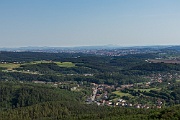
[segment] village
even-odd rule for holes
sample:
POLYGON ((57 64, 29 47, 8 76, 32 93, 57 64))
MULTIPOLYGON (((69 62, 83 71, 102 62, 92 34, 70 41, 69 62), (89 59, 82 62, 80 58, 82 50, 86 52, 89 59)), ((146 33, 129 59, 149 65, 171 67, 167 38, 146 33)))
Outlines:
MULTIPOLYGON (((161 91, 161 89, 169 86, 176 83, 176 82, 180 82, 180 73, 176 72, 167 72, 169 73, 163 72, 165 73, 154 73, 150 75, 146 76, 143 77, 148 80, 146 81, 148 82, 138 83, 129 84, 117 85, 119 84, 115 85, 102 84, 92 83, 84 81, 73 81, 53 82, 47 82, 43 81, 33 80, 32 83, 37 84, 44 84, 49 85, 55 88, 66 89, 66 90, 75 91, 81 91, 88 88, 90 95, 86 96, 85 101, 86 104, 96 104, 99 106, 123 107, 144 108, 148 109, 151 108, 161 108, 166 105, 165 104, 165 100, 161 98, 154 98, 150 95, 148 94, 152 91, 161 91)), ((83 76, 87 77, 89 76, 93 76, 93 74, 83 74, 83 76)), ((22 81, 19 82, 23 83, 22 81)))
MULTIPOLYGON (((175 81, 179 82, 180 76, 178 73, 173 74, 171 73, 162 74, 158 73, 160 74, 153 74, 149 76, 144 77, 150 80, 149 81, 145 83, 137 83, 124 85, 120 85, 119 87, 114 85, 100 84, 91 83, 92 87, 92 95, 86 99, 86 103, 89 104, 96 104, 102 106, 107 105, 105 106, 121 107, 125 107, 144 108, 148 109, 151 108, 162 108, 164 104, 164 101, 160 99, 157 99, 154 104, 148 104, 144 103, 144 104, 137 102, 139 101, 133 102, 131 103, 132 100, 130 99, 134 99, 135 96, 130 95, 130 93, 127 93, 123 90, 128 89, 132 89, 135 91, 140 95, 138 96, 143 96, 137 92, 139 91, 140 93, 146 91, 147 92, 151 90, 155 90, 160 91, 161 89, 161 87, 154 87, 158 84, 159 84, 158 86, 164 85, 163 86, 167 85, 167 86, 172 84, 176 82, 175 81)), ((147 103, 149 102, 148 100, 147 103)), ((146 95, 145 97, 147 97, 146 95)))
MULTIPOLYGON (((106 105, 104 106, 123 107, 128 107, 143 108, 147 108, 147 109, 151 107, 153 107, 145 104, 140 104, 136 103, 136 104, 131 103, 127 100, 126 100, 122 98, 126 96, 122 96, 122 97, 113 93, 113 92, 109 94, 115 95, 114 96, 114 98, 113 96, 111 100, 111 95, 109 96, 108 90, 113 89, 113 90, 115 89, 113 85, 111 86, 103 84, 98 84, 100 85, 92 83, 95 86, 91 89, 93 90, 93 94, 88 98, 87 97, 86 103, 88 104, 92 104, 94 103, 98 105, 102 106, 106 105)), ((129 87, 131 87, 134 85, 122 85, 122 89, 129 87), (125 86, 127 87, 124 87, 125 86)), ((158 101, 157 108, 161 108, 162 102, 160 101, 158 101)))

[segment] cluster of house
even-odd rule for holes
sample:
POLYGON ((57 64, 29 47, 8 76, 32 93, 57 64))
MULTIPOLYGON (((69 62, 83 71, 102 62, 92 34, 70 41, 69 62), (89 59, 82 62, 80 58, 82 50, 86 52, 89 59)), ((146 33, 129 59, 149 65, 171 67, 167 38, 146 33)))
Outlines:
MULTIPOLYGON (((152 83, 156 82, 161 83, 164 81, 169 81, 170 82, 172 79, 180 79, 180 75, 177 73, 160 73, 162 74, 158 73, 160 74, 153 74, 149 76, 145 77, 146 78, 150 79, 150 82, 148 82, 149 84, 152 83)), ((168 83, 168 85, 169 84, 171 83, 168 83)))
MULTIPOLYGON (((110 93, 115 90, 117 89, 114 85, 100 84, 91 83, 92 87, 92 95, 86 99, 86 103, 89 104, 96 103, 98 105, 105 106, 103 105, 110 106, 129 107, 140 108, 144 108, 148 109, 153 107, 160 108, 161 108, 162 104, 163 104, 162 101, 158 100, 156 106, 152 106, 144 104, 136 104, 128 103, 130 102, 126 100, 121 98, 116 98, 116 100, 110 99, 109 97, 109 93, 110 93)), ((48 84, 49 84, 54 87, 56 87, 64 85, 64 86, 67 85, 72 84, 68 82, 53 82, 37 81, 33 81, 33 83, 48 84)), ((74 91, 78 89, 79 85, 77 83, 76 86, 71 86, 68 88, 72 91, 74 91)), ((133 84, 129 84, 131 85, 123 85, 119 88, 123 89, 126 88, 133 87, 133 84)))
POLYGON ((126 100, 120 99, 119 98, 117 102, 112 102, 112 100, 107 101, 103 100, 101 104, 101 102, 96 102, 98 106, 99 105, 103 105, 112 106, 127 107, 142 108, 148 109, 151 108, 161 108, 162 106, 162 101, 161 104, 158 104, 155 106, 143 104, 136 104, 128 103, 126 100))
POLYGON ((118 99, 117 102, 113 102, 112 100, 106 101, 107 100, 98 101, 98 102, 96 101, 94 102, 98 105, 102 105, 101 106, 107 105, 105 106, 111 106, 116 107, 114 106, 121 107, 127 107, 142 108, 148 109, 151 108, 161 108, 162 106, 162 101, 161 104, 159 104, 155 106, 148 105, 144 104, 136 104, 128 103, 126 100, 122 99, 118 99))
POLYGON ((11 63, 18 64, 22 62, 8 62, 2 61, 1 64, 6 64, 11 63))
MULTIPOLYGON (((33 83, 44 84, 48 84, 52 86, 52 87, 56 87, 57 88, 59 86, 64 86, 69 85, 69 82, 52 82, 38 81, 32 81, 33 83)), ((74 85, 74 84, 68 87, 68 89, 71 89, 69 90, 74 91, 78 89, 79 85, 79 84, 74 85)))
MULTIPOLYGON (((97 105, 104 106, 104 105, 109 106, 126 107, 143 108, 147 108, 145 109, 154 108, 161 108, 163 103, 162 102, 161 100, 158 100, 156 104, 156 105, 152 106, 154 105, 140 104, 134 104, 130 103, 126 100, 121 98, 116 98, 116 100, 109 99, 108 93, 107 89, 115 89, 114 85, 98 84, 100 85, 93 83, 91 84, 95 87, 92 88, 93 92, 92 96, 88 98, 87 98, 86 102, 87 104, 96 103, 97 105)), ((133 84, 129 84, 131 85, 123 85, 120 87, 118 87, 122 89, 126 88, 133 87, 133 84)))

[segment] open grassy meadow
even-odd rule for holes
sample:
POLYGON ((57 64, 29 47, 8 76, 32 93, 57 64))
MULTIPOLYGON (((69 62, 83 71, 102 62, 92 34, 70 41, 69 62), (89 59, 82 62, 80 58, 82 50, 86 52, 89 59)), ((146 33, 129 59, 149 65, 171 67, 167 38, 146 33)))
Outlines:
POLYGON ((115 92, 111 92, 121 97, 124 96, 133 97, 131 94, 122 92, 120 91, 113 91, 115 92))
POLYGON ((75 67, 75 64, 71 62, 59 62, 45 61, 34 61, 29 63, 30 64, 34 64, 47 63, 54 63, 58 65, 60 67, 75 67))
POLYGON ((0 67, 2 68, 6 68, 8 70, 14 70, 12 69, 16 68, 20 67, 20 64, 12 63, 0 63, 0 67))
POLYGON ((144 91, 149 92, 150 90, 154 90, 159 91, 161 89, 159 88, 150 88, 146 89, 133 89, 136 91, 141 90, 139 91, 144 91))
POLYGON ((75 67, 75 64, 71 62, 53 62, 56 63, 58 66, 63 67, 75 67))
POLYGON ((179 79, 177 80, 176 81, 176 82, 180 82, 180 79, 179 79))
POLYGON ((13 70, 15 68, 19 68, 21 64, 22 65, 33 64, 48 63, 54 63, 58 65, 60 67, 75 67, 75 64, 71 62, 59 62, 45 61, 32 61, 34 62, 20 64, 18 63, 0 63, 0 68, 5 68, 7 70, 13 70))

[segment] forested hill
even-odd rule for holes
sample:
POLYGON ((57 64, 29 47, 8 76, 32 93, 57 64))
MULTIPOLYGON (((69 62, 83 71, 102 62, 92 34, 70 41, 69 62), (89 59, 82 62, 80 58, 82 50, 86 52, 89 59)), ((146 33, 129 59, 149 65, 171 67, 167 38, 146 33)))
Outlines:
POLYGON ((26 84, 10 82, 1 82, 0 87, 1 94, 0 99, 0 120, 30 120, 34 119, 41 120, 91 120, 101 120, 99 119, 108 120, 114 120, 118 119, 125 120, 137 120, 141 119, 145 120, 154 119, 171 119, 176 120, 180 119, 180 115, 179 114, 180 110, 180 106, 176 106, 167 108, 159 109, 146 109, 124 108, 111 107, 105 106, 89 105, 83 104, 80 102, 82 95, 81 93, 75 92, 66 91, 52 88, 52 87, 45 85, 41 85, 26 83, 26 84))
POLYGON ((180 94, 179 90, 180 82, 180 65, 176 63, 166 63, 162 62, 154 63, 149 62, 148 59, 157 60, 156 57, 162 57, 159 60, 167 58, 177 61, 179 58, 178 54, 159 54, 150 53, 144 54, 133 54, 118 56, 93 55, 77 53, 51 53, 29 52, 0 52, 0 120, 70 120, 115 120, 120 119, 129 120, 133 119, 134 120, 169 119, 173 120, 180 119, 180 108, 179 104, 180 94))
POLYGON ((1 110, 6 109, 11 109, 16 108, 29 106, 34 104, 38 104, 43 102, 54 101, 67 101, 71 102, 72 101, 76 102, 80 101, 83 97, 84 96, 83 93, 79 92, 71 92, 66 90, 58 89, 54 89, 56 88, 49 86, 51 85, 44 85, 29 83, 10 82, 2 82, 4 81, 0 82, 0 90, 1 94, 0 99, 0 106, 1 110))
POLYGON ((10 61, 8 62, 15 61, 20 62, 27 61, 25 62, 31 61, 46 60, 58 60, 64 58, 71 58, 81 56, 89 56, 86 54, 76 53, 70 54, 72 53, 54 53, 38 52, 11 52, 1 51, 0 54, 0 61, 10 61))

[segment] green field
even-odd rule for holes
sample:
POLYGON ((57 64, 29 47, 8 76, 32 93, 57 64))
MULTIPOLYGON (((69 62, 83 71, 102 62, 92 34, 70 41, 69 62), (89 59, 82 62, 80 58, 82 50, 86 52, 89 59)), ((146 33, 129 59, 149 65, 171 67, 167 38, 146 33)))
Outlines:
POLYGON ((54 63, 58 65, 60 67, 75 67, 75 64, 71 62, 59 62, 45 61, 34 61, 28 64, 34 64, 47 63, 54 63))
POLYGON ((14 70, 12 69, 16 68, 20 67, 20 64, 10 63, 1 63, 0 66, 2 68, 6 68, 8 70, 14 70))
POLYGON ((150 90, 154 90, 159 91, 161 89, 159 88, 151 88, 147 89, 133 89, 136 91, 141 90, 139 91, 144 91, 149 92, 150 90))
POLYGON ((60 67, 75 67, 75 64, 71 62, 58 62, 44 61, 33 61, 33 62, 21 64, 15 63, 0 63, 0 68, 5 68, 7 70, 14 70, 12 69, 20 67, 20 65, 34 64, 47 63, 54 63, 58 65, 60 67))
POLYGON ((132 95, 128 93, 124 93, 120 91, 113 91, 115 92, 111 92, 117 95, 122 97, 123 96, 134 97, 132 95))
POLYGON ((53 63, 51 61, 47 61, 41 60, 43 61, 33 61, 29 63, 24 63, 27 64, 34 64, 47 63, 53 63))
POLYGON ((176 82, 180 82, 180 79, 179 79, 177 80, 176 81, 176 82))
POLYGON ((53 62, 56 63, 58 66, 63 67, 75 67, 75 64, 71 62, 53 62))

